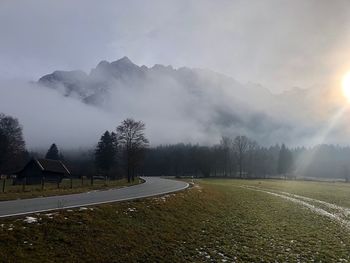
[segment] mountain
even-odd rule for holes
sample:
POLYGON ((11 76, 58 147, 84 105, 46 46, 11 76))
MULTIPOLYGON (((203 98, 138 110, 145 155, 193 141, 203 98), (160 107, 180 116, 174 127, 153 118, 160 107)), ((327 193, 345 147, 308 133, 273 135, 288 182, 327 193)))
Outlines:
MULTIPOLYGON (((200 134, 192 136, 205 139, 211 136, 216 138, 222 135, 230 135, 245 134, 256 139, 261 143, 274 143, 278 141, 290 141, 299 134, 304 134, 304 130, 296 128, 301 123, 306 123, 311 130, 318 127, 320 111, 317 106, 320 99, 319 94, 313 89, 304 89, 294 88, 279 94, 273 94, 266 88, 258 84, 251 83, 243 84, 230 77, 205 69, 193 69, 185 67, 175 69, 171 66, 166 66, 157 64, 152 67, 135 65, 127 56, 113 62, 101 61, 88 75, 80 70, 70 71, 56 71, 42 77, 37 81, 40 85, 56 90, 65 97, 71 97, 87 104, 115 114, 120 117, 130 116, 149 122, 158 127, 163 123, 172 122, 175 128, 186 122, 186 127, 193 127, 194 131, 199 127, 200 134)), ((327 104, 323 110, 327 112, 327 104)))
POLYGON ((164 81, 171 81, 186 88, 191 92, 198 95, 203 94, 203 86, 218 90, 228 86, 232 92, 236 92, 241 98, 236 99, 244 101, 244 97, 250 96, 252 93, 256 94, 261 98, 268 100, 272 98, 272 94, 266 89, 259 85, 251 84, 246 86, 242 85, 233 79, 218 73, 207 70, 199 69, 191 69, 184 67, 176 69, 170 66, 165 66, 157 64, 150 68, 143 66, 136 66, 128 57, 124 57, 116 61, 110 63, 106 61, 101 61, 88 75, 80 70, 68 71, 56 71, 40 78, 37 82, 41 85, 58 90, 62 95, 76 97, 89 104, 93 104, 97 106, 103 106, 103 100, 95 100, 90 98, 97 97, 102 97, 106 99, 110 91, 124 87, 131 88, 146 87, 152 85, 164 85, 164 81))

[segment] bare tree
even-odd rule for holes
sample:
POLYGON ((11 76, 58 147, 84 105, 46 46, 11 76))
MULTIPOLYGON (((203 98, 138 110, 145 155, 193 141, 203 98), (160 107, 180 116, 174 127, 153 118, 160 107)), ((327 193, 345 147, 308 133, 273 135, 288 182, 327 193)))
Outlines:
POLYGON ((22 131, 22 127, 19 123, 17 119, 0 113, 0 172, 12 172, 20 167, 25 158, 26 151, 25 148, 25 143, 23 137, 22 131))
POLYGON ((249 143, 249 139, 245 136, 238 136, 234 139, 233 144, 233 148, 237 158, 239 169, 239 174, 242 179, 244 167, 244 161, 246 153, 248 149, 249 143))
POLYGON ((228 174, 228 168, 230 165, 230 149, 232 145, 232 139, 228 137, 223 136, 220 141, 220 147, 222 151, 223 155, 223 166, 224 176, 227 176, 228 174))
POLYGON ((138 165, 139 166, 143 158, 144 150, 148 147, 149 143, 148 139, 145 136, 144 132, 145 128, 145 124, 140 121, 136 121, 132 119, 128 118, 121 123, 116 129, 117 133, 117 140, 119 144, 123 151, 127 169, 127 174, 128 182, 134 181, 135 169, 138 165))
POLYGON ((258 167, 257 169, 258 164, 259 146, 257 142, 253 140, 249 140, 248 142, 247 153, 247 165, 246 169, 249 177, 255 177, 258 171, 258 167))

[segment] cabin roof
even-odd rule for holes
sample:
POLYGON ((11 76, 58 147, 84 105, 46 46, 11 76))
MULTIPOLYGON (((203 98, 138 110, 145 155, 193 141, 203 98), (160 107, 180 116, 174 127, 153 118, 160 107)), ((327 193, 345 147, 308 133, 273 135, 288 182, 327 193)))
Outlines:
POLYGON ((42 171, 53 172, 57 173, 70 174, 69 170, 67 168, 62 162, 58 160, 44 159, 34 159, 34 160, 38 166, 39 166, 42 171))

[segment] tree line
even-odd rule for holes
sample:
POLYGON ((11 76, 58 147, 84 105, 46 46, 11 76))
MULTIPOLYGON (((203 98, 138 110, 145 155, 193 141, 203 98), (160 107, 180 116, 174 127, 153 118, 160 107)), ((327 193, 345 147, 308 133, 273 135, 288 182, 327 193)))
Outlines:
POLYGON ((279 175, 285 177, 293 177, 294 159, 292 152, 283 143, 282 146, 277 145, 269 147, 262 147, 256 142, 244 136, 237 136, 233 138, 223 136, 219 144, 212 146, 206 146, 187 144, 164 145, 148 149, 147 152, 144 167, 144 172, 149 175, 163 175, 186 176, 223 177, 246 178, 264 178, 279 175))
MULTIPOLYGON (((144 156, 145 150, 148 146, 149 142, 144 133, 145 129, 145 125, 142 121, 138 121, 128 118, 116 127, 116 132, 112 132, 106 131, 101 137, 93 153, 82 154, 81 152, 73 155, 68 154, 68 158, 63 156, 54 142, 50 147, 45 156, 46 159, 59 160, 63 160, 68 163, 73 172, 76 176, 87 175, 92 177, 96 174, 109 177, 116 177, 125 174, 129 182, 134 181, 137 170, 141 167, 144 156), (80 155, 83 158, 75 158, 80 155)), ((2 114, 0 114, 0 174, 10 174, 18 172, 30 158, 39 158, 40 154, 33 152, 29 153, 26 149, 21 126, 16 118, 2 114)))
MULTIPOLYGON (((219 177, 250 178, 268 178, 275 177, 294 178, 295 176, 308 177, 340 178, 350 181, 350 147, 343 147, 331 145, 320 145, 308 148, 303 147, 295 148, 288 148, 284 143, 267 147, 259 145, 256 141, 243 135, 232 137, 223 136, 218 144, 210 146, 194 144, 184 144, 162 145, 154 147, 149 147, 149 142, 145 135, 145 124, 141 121, 136 121, 132 119, 126 119, 112 131, 105 131, 101 136, 94 149, 86 150, 78 150, 74 152, 60 152, 57 145, 53 143, 46 153, 45 158, 49 159, 64 160, 74 175, 79 176, 90 176, 99 175, 113 178, 125 176, 131 182, 137 174, 156 175, 219 177)), ((41 157, 41 153, 27 152, 22 132, 22 127, 16 118, 2 114, 0 114, 0 174, 10 174, 20 170, 31 157, 41 157)))
MULTIPOLYGON (((137 169, 141 167, 144 156, 145 150, 148 146, 149 142, 144 133, 145 125, 142 121, 136 121, 132 119, 125 119, 116 129, 116 133, 107 131, 102 135, 95 150, 95 164, 97 169, 105 175, 110 176, 110 172, 113 167, 116 168, 121 167, 125 168, 127 178, 129 182, 134 180, 137 169)), ((118 169, 114 170, 118 172, 118 169)))

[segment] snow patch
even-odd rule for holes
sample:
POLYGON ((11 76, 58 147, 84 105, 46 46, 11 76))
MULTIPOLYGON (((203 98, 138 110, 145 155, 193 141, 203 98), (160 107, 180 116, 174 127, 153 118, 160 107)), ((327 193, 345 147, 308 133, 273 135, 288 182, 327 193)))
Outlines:
POLYGON ((303 206, 307 208, 313 212, 318 214, 329 218, 339 223, 349 229, 350 229, 350 221, 343 216, 347 216, 347 213, 333 213, 325 210, 310 203, 310 202, 317 203, 324 205, 329 208, 345 211, 349 209, 338 206, 322 201, 316 199, 308 198, 303 196, 295 195, 285 192, 273 192, 270 190, 252 186, 242 186, 242 188, 265 193, 278 197, 285 199, 303 206))
POLYGON ((37 222, 39 220, 37 218, 29 216, 27 216, 23 221, 29 224, 37 222))
POLYGON ((53 219, 54 216, 58 215, 58 213, 48 213, 44 215, 48 217, 46 218, 53 219))
POLYGON ((164 195, 160 197, 153 198, 153 200, 157 201, 158 202, 166 202, 167 199, 173 196, 175 196, 175 194, 168 194, 164 195))
POLYGON ((129 208, 123 213, 127 214, 132 213, 137 211, 137 209, 135 208, 129 208))

